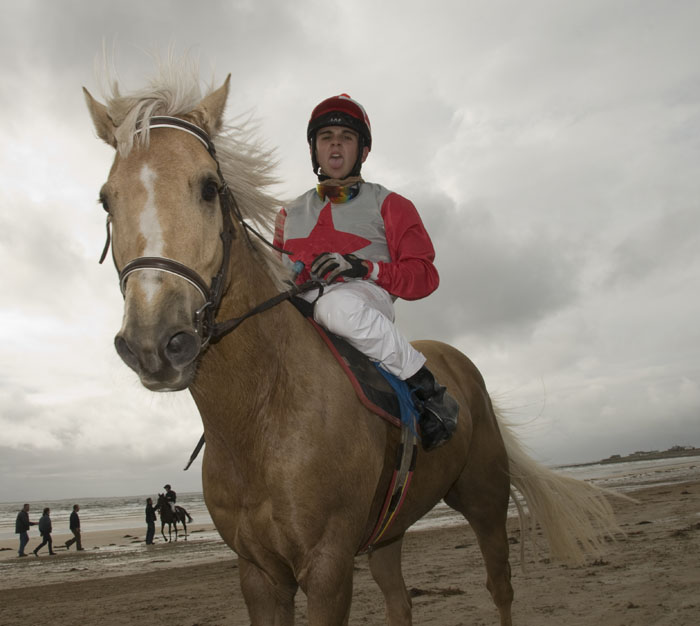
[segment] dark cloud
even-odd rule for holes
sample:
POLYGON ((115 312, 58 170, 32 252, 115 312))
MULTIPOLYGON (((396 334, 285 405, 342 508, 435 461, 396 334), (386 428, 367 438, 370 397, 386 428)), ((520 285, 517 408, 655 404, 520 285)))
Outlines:
POLYGON ((700 248, 700 213, 697 206, 692 208, 675 208, 642 225, 631 225, 629 234, 612 251, 611 259, 614 264, 607 282, 610 287, 649 278, 655 273, 682 272, 699 269, 694 265, 698 263, 697 253, 700 248))
POLYGON ((89 451, 76 449, 68 446, 60 450, 37 450, 0 446, 0 473, 7 478, 0 487, 0 501, 16 501, 144 494, 157 494, 166 482, 172 483, 179 492, 201 491, 201 456, 186 473, 182 471, 195 442, 190 447, 189 442, 181 448, 145 456, 134 455, 130 450, 116 448, 111 450, 89 451))
POLYGON ((399 304, 402 315, 406 314, 406 332, 415 338, 437 335, 441 340, 452 341, 462 335, 477 335, 486 340, 495 336, 530 333, 540 320, 575 301, 579 281, 576 250, 567 249, 566 243, 555 240, 547 233, 513 231, 496 218, 497 207, 476 203, 458 208, 447 196, 418 194, 413 198, 421 210, 437 251, 436 263, 441 277, 440 288, 424 302, 399 304))
POLYGON ((83 256, 70 234, 66 224, 52 219, 28 221, 17 217, 31 211, 31 202, 25 198, 18 201, 11 201, 0 215, 0 257, 4 263, 11 264, 13 269, 3 277, 4 288, 10 293, 22 294, 22 307, 55 311, 59 307, 71 308, 71 302, 61 297, 60 292, 46 289, 46 285, 61 285, 64 294, 70 293, 74 281, 86 280, 86 269, 83 256))
POLYGON ((435 338, 454 343, 474 357, 495 394, 521 423, 539 414, 534 431, 523 434, 539 458, 564 462, 697 441, 699 302, 693 289, 700 275, 697 156, 700 145, 699 5, 675 3, 673 7, 602 2, 469 5, 456 0, 429 14, 419 3, 372 3, 372 7, 311 2, 90 2, 4 2, 0 53, 3 151, 0 157, 0 242, 3 357, 0 388, 4 490, 0 498, 47 497, 42 488, 67 494, 147 493, 173 476, 182 450, 188 455, 201 426, 191 401, 148 394, 115 355, 111 344, 122 310, 114 268, 96 264, 104 239, 104 215, 94 202, 112 159, 111 150, 95 138, 79 88, 84 85, 100 96, 93 65, 105 42, 124 88, 141 88, 153 67, 148 50, 187 52, 199 57, 203 82, 233 73, 229 115, 254 109, 267 143, 279 146, 283 195, 296 196, 313 184, 304 132, 311 106, 331 94, 349 92, 367 106, 377 141, 365 169, 367 177, 406 195, 417 204, 436 245, 442 287, 425 301, 398 303, 398 323, 411 338, 435 338))

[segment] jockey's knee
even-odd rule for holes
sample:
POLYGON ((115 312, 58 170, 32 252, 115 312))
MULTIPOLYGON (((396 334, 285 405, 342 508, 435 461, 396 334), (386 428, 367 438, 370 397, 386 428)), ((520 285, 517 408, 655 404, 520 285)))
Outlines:
POLYGON ((334 334, 345 337, 351 336, 356 328, 358 319, 367 305, 363 300, 352 293, 345 292, 340 289, 325 294, 316 303, 314 311, 315 321, 334 334))

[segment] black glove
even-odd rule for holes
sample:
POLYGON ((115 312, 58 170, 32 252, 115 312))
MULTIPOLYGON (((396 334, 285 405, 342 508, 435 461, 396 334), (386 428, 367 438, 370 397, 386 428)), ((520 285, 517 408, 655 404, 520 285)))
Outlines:
POLYGON ((341 277, 352 278, 363 278, 368 274, 369 270, 368 266, 359 258, 352 254, 341 255, 340 253, 325 252, 316 257, 311 266, 311 273, 328 284, 335 282, 341 277))

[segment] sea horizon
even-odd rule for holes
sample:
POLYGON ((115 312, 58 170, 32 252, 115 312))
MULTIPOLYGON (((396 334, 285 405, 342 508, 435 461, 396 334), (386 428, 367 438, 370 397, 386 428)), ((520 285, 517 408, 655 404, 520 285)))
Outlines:
MULTIPOLYGON (((30 504, 30 519, 37 523, 44 507, 50 507, 54 534, 68 533, 68 523, 73 504, 79 503, 81 523, 84 533, 107 530, 128 529, 145 527, 145 514, 146 498, 155 496, 146 494, 124 496, 67 498, 39 501, 23 501, 0 502, 0 540, 7 540, 15 536, 15 522, 17 514, 25 502, 30 504)), ((643 487, 647 484, 682 482, 700 466, 700 457, 681 457, 646 460, 642 459, 612 463, 576 464, 568 466, 557 466, 554 470, 614 491, 625 492, 643 487)), ((205 504, 202 491, 189 492, 178 492, 178 504, 186 508, 197 524, 213 524, 205 504)), ((452 520, 457 524, 462 518, 441 502, 429 513, 412 527, 417 530, 443 525, 452 520)))

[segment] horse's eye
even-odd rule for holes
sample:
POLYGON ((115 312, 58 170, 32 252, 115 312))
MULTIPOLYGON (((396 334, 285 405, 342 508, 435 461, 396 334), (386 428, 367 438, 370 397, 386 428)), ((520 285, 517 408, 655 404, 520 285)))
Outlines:
POLYGON ((211 202, 214 201, 218 194, 218 187, 217 183, 213 180, 209 179, 203 183, 201 192, 203 200, 207 202, 211 202))

